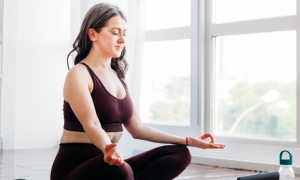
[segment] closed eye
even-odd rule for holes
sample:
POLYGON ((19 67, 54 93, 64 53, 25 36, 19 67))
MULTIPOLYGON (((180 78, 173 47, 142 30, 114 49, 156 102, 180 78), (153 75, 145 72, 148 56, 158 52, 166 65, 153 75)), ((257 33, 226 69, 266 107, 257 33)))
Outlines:
MULTIPOLYGON (((120 35, 118 34, 112 33, 115 35, 120 35)), ((123 36, 127 36, 125 35, 123 34, 123 36)))

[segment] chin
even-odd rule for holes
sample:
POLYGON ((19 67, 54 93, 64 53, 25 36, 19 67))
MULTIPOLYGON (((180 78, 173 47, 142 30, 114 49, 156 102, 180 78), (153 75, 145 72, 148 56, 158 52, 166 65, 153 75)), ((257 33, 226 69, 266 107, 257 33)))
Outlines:
POLYGON ((122 53, 118 54, 116 54, 111 58, 120 58, 121 54, 122 53))

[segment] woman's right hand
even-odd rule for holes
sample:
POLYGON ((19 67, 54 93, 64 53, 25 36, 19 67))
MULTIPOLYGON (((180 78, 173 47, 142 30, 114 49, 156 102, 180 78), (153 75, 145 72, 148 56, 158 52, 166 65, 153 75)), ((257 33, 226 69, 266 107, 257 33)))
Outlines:
POLYGON ((116 148, 117 144, 115 143, 111 143, 113 144, 109 144, 105 146, 104 158, 104 162, 108 163, 110 165, 116 165, 118 166, 125 165, 125 163, 122 158, 120 154, 116 151, 116 148))

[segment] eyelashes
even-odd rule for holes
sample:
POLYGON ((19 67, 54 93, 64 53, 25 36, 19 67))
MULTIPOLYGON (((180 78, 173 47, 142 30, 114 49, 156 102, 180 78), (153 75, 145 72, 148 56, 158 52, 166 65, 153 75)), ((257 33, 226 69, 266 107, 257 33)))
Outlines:
MULTIPOLYGON (((115 35, 120 35, 118 34, 112 33, 115 35)), ((123 34, 123 36, 127 36, 125 35, 123 34)))

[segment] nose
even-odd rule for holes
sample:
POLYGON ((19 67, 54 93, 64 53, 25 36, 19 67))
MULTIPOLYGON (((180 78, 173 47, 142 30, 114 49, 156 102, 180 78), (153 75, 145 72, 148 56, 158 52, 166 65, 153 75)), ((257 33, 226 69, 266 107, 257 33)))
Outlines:
POLYGON ((124 35, 120 35, 119 38, 120 36, 119 41, 119 43, 125 43, 125 39, 124 35))

